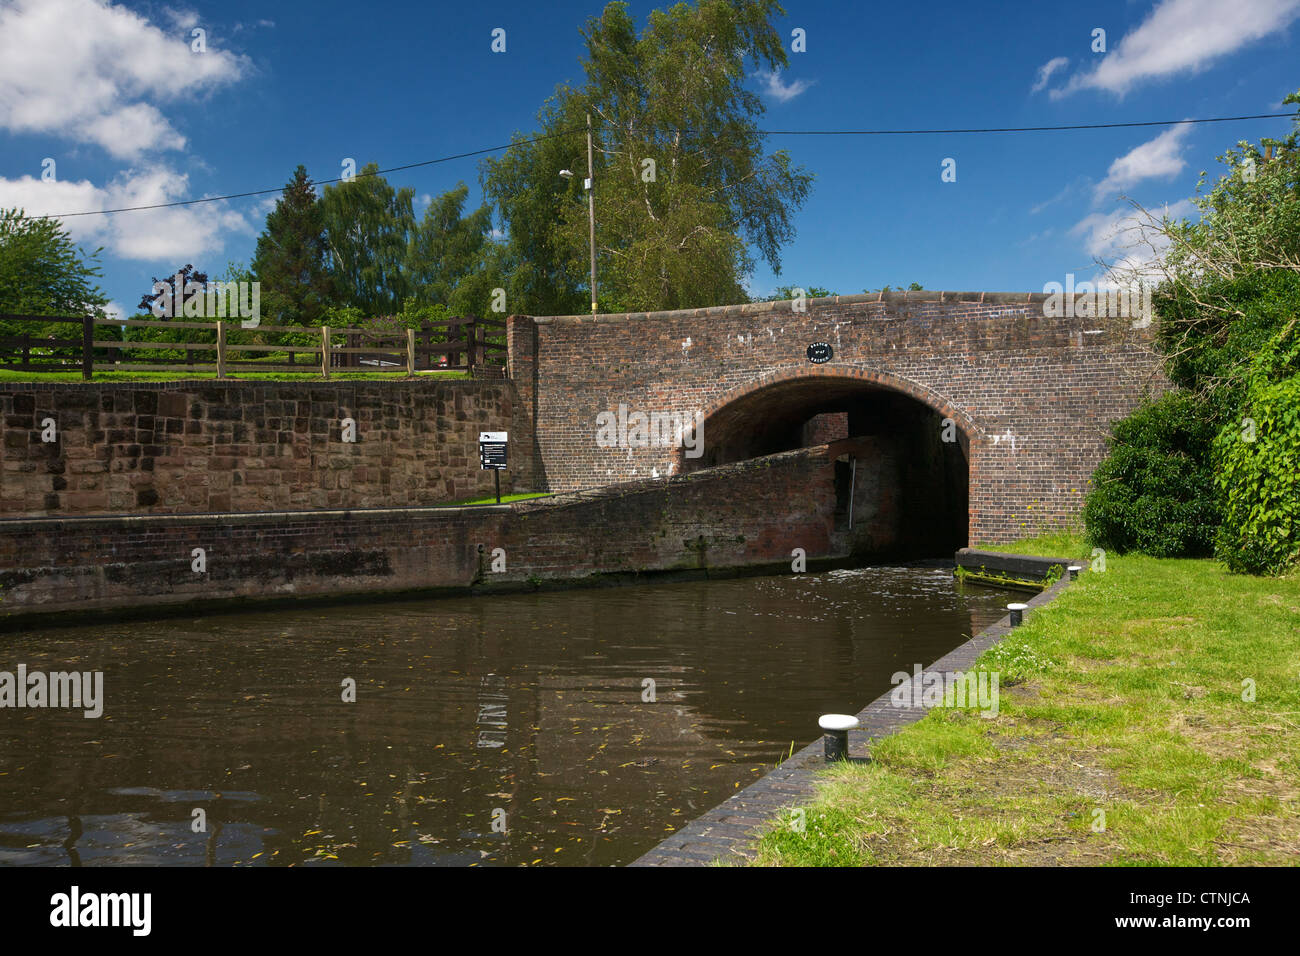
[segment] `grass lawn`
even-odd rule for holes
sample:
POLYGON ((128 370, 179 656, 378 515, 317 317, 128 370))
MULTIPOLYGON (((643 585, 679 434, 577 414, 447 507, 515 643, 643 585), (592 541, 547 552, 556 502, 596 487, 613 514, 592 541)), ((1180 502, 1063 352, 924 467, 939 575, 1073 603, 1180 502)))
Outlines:
MULTIPOLYGON (((1300 572, 1274 579, 1231 575, 1209 560, 1167 560, 1107 554, 1105 572, 1087 571, 1050 605, 1027 617, 1024 625, 981 659, 980 668, 1000 672, 1000 714, 988 720, 975 711, 933 710, 923 720, 874 745, 872 763, 826 769, 816 801, 807 806, 805 833, 782 821, 769 829, 758 843, 758 865, 1295 865, 1300 847, 1300 572)), ((993 549, 1067 557, 1089 553, 1077 536, 1057 535, 993 549)))
MULTIPOLYGON (((497 504, 495 494, 490 496, 444 504, 438 507, 448 507, 493 504, 497 504)), ((533 493, 520 493, 501 496, 501 503, 551 496, 552 492, 537 492, 533 493)))
MULTIPOLYGON (((215 380, 216 372, 188 372, 178 369, 166 372, 95 372, 93 382, 215 380)), ((241 370, 228 372, 223 381, 260 380, 314 383, 323 381, 317 372, 306 370, 302 373, 249 372, 241 370)), ((83 382, 80 371, 39 373, 0 369, 0 381, 49 382, 83 382)), ((361 372, 341 372, 331 372, 330 380, 406 380, 405 373, 361 372)), ((417 373, 417 379, 464 379, 470 377, 465 371, 432 371, 417 373)))

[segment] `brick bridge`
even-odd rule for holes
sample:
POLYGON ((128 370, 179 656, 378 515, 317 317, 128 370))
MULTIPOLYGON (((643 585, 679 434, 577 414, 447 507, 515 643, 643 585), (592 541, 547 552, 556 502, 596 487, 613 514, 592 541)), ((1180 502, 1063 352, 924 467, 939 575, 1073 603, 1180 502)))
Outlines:
POLYGON ((790 301, 661 313, 551 317, 512 316, 509 322, 510 372, 519 396, 521 419, 533 422, 534 446, 524 458, 536 487, 564 491, 685 472, 841 439, 848 441, 832 447, 840 512, 852 501, 852 527, 868 550, 936 554, 967 543, 1004 541, 1076 521, 1092 472, 1104 454, 1107 425, 1165 387, 1148 329, 1134 329, 1131 320, 1070 317, 1046 317, 1043 294, 926 292, 831 297, 811 300, 797 313, 790 301), (618 415, 620 404, 627 412, 700 414, 703 454, 689 458, 680 447, 603 447, 597 440, 599 414, 618 415), (829 344, 831 359, 814 365, 807 352, 813 343, 829 344))

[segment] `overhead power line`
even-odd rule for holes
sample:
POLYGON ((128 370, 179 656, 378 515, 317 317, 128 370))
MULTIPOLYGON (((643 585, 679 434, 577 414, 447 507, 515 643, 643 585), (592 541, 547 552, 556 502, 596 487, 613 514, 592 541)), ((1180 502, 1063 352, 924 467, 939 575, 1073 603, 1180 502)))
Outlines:
POLYGON ((932 134, 1005 133, 1144 127, 1227 122, 1272 118, 1295 117, 1296 113, 1271 113, 1224 117, 1183 119, 1179 120, 1025 127, 882 130, 761 130, 765 135, 907 135, 932 134))
MULTIPOLYGON (((820 136, 874 136, 897 135, 1021 133, 1037 132, 1108 129, 1218 123, 1252 120, 1295 117, 1296 113, 1269 113, 1224 117, 1135 122, 1018 127, 927 129, 825 130, 758 130, 763 135, 820 136)), ((535 143, 586 130, 585 126, 577 127, 497 146, 381 169, 371 173, 357 173, 353 178, 360 178, 434 165, 508 149, 516 145, 535 143)), ((284 186, 181 201, 59 214, 42 218, 66 218, 185 206, 283 192, 284 186)), ((345 176, 334 179, 313 181, 313 185, 326 185, 345 181, 345 176)))
MULTIPOLYGON (((313 185, 326 185, 371 176, 438 164, 498 151, 518 145, 538 142, 570 134, 576 130, 586 131, 584 126, 539 136, 533 138, 448 156, 377 170, 371 173, 358 173, 351 177, 339 177, 327 180, 312 180, 313 185)), ((63 218, 174 207, 283 192, 284 186, 182 201, 61 214, 42 218, 63 218)))

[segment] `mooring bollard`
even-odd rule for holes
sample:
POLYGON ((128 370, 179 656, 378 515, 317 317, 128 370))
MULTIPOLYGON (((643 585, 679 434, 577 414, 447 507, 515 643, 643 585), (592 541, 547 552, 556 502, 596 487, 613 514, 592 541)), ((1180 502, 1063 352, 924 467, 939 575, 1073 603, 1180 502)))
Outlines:
POLYGON ((1075 565, 1068 566, 1069 578, 1071 580, 1076 580, 1080 571, 1082 570, 1081 566, 1075 565))
POLYGON ((1012 603, 1007 605, 1007 608, 1010 612, 1011 626, 1016 627, 1022 624, 1023 620, 1023 612, 1028 609, 1028 605, 1021 603, 1012 603))
POLYGON ((839 714, 829 714, 819 717, 819 726, 824 732, 824 755, 827 762, 846 760, 848 755, 848 731, 859 726, 859 720, 854 716, 839 714))

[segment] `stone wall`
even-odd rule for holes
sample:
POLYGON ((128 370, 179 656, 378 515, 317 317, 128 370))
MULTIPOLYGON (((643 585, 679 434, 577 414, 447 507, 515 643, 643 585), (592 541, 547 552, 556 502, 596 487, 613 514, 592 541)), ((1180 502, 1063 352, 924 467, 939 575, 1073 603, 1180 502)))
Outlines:
POLYGON ((0 520, 0 622, 51 613, 250 601, 271 598, 327 598, 552 581, 581 581, 604 574, 731 569, 789 561, 792 548, 802 547, 810 559, 836 556, 834 466, 825 446, 662 480, 638 481, 587 493, 477 508, 412 509, 0 520), (504 550, 505 570, 492 571, 493 551, 504 550))
POLYGON ((503 493, 512 489, 515 475, 531 474, 531 447, 510 381, 429 380, 357 381, 0 384, 0 516, 214 513, 433 505, 492 493, 493 475, 478 468, 478 433, 482 430, 507 431, 524 439, 511 445, 511 468, 502 474, 503 493), (344 441, 348 418, 355 422, 355 441, 344 441))

